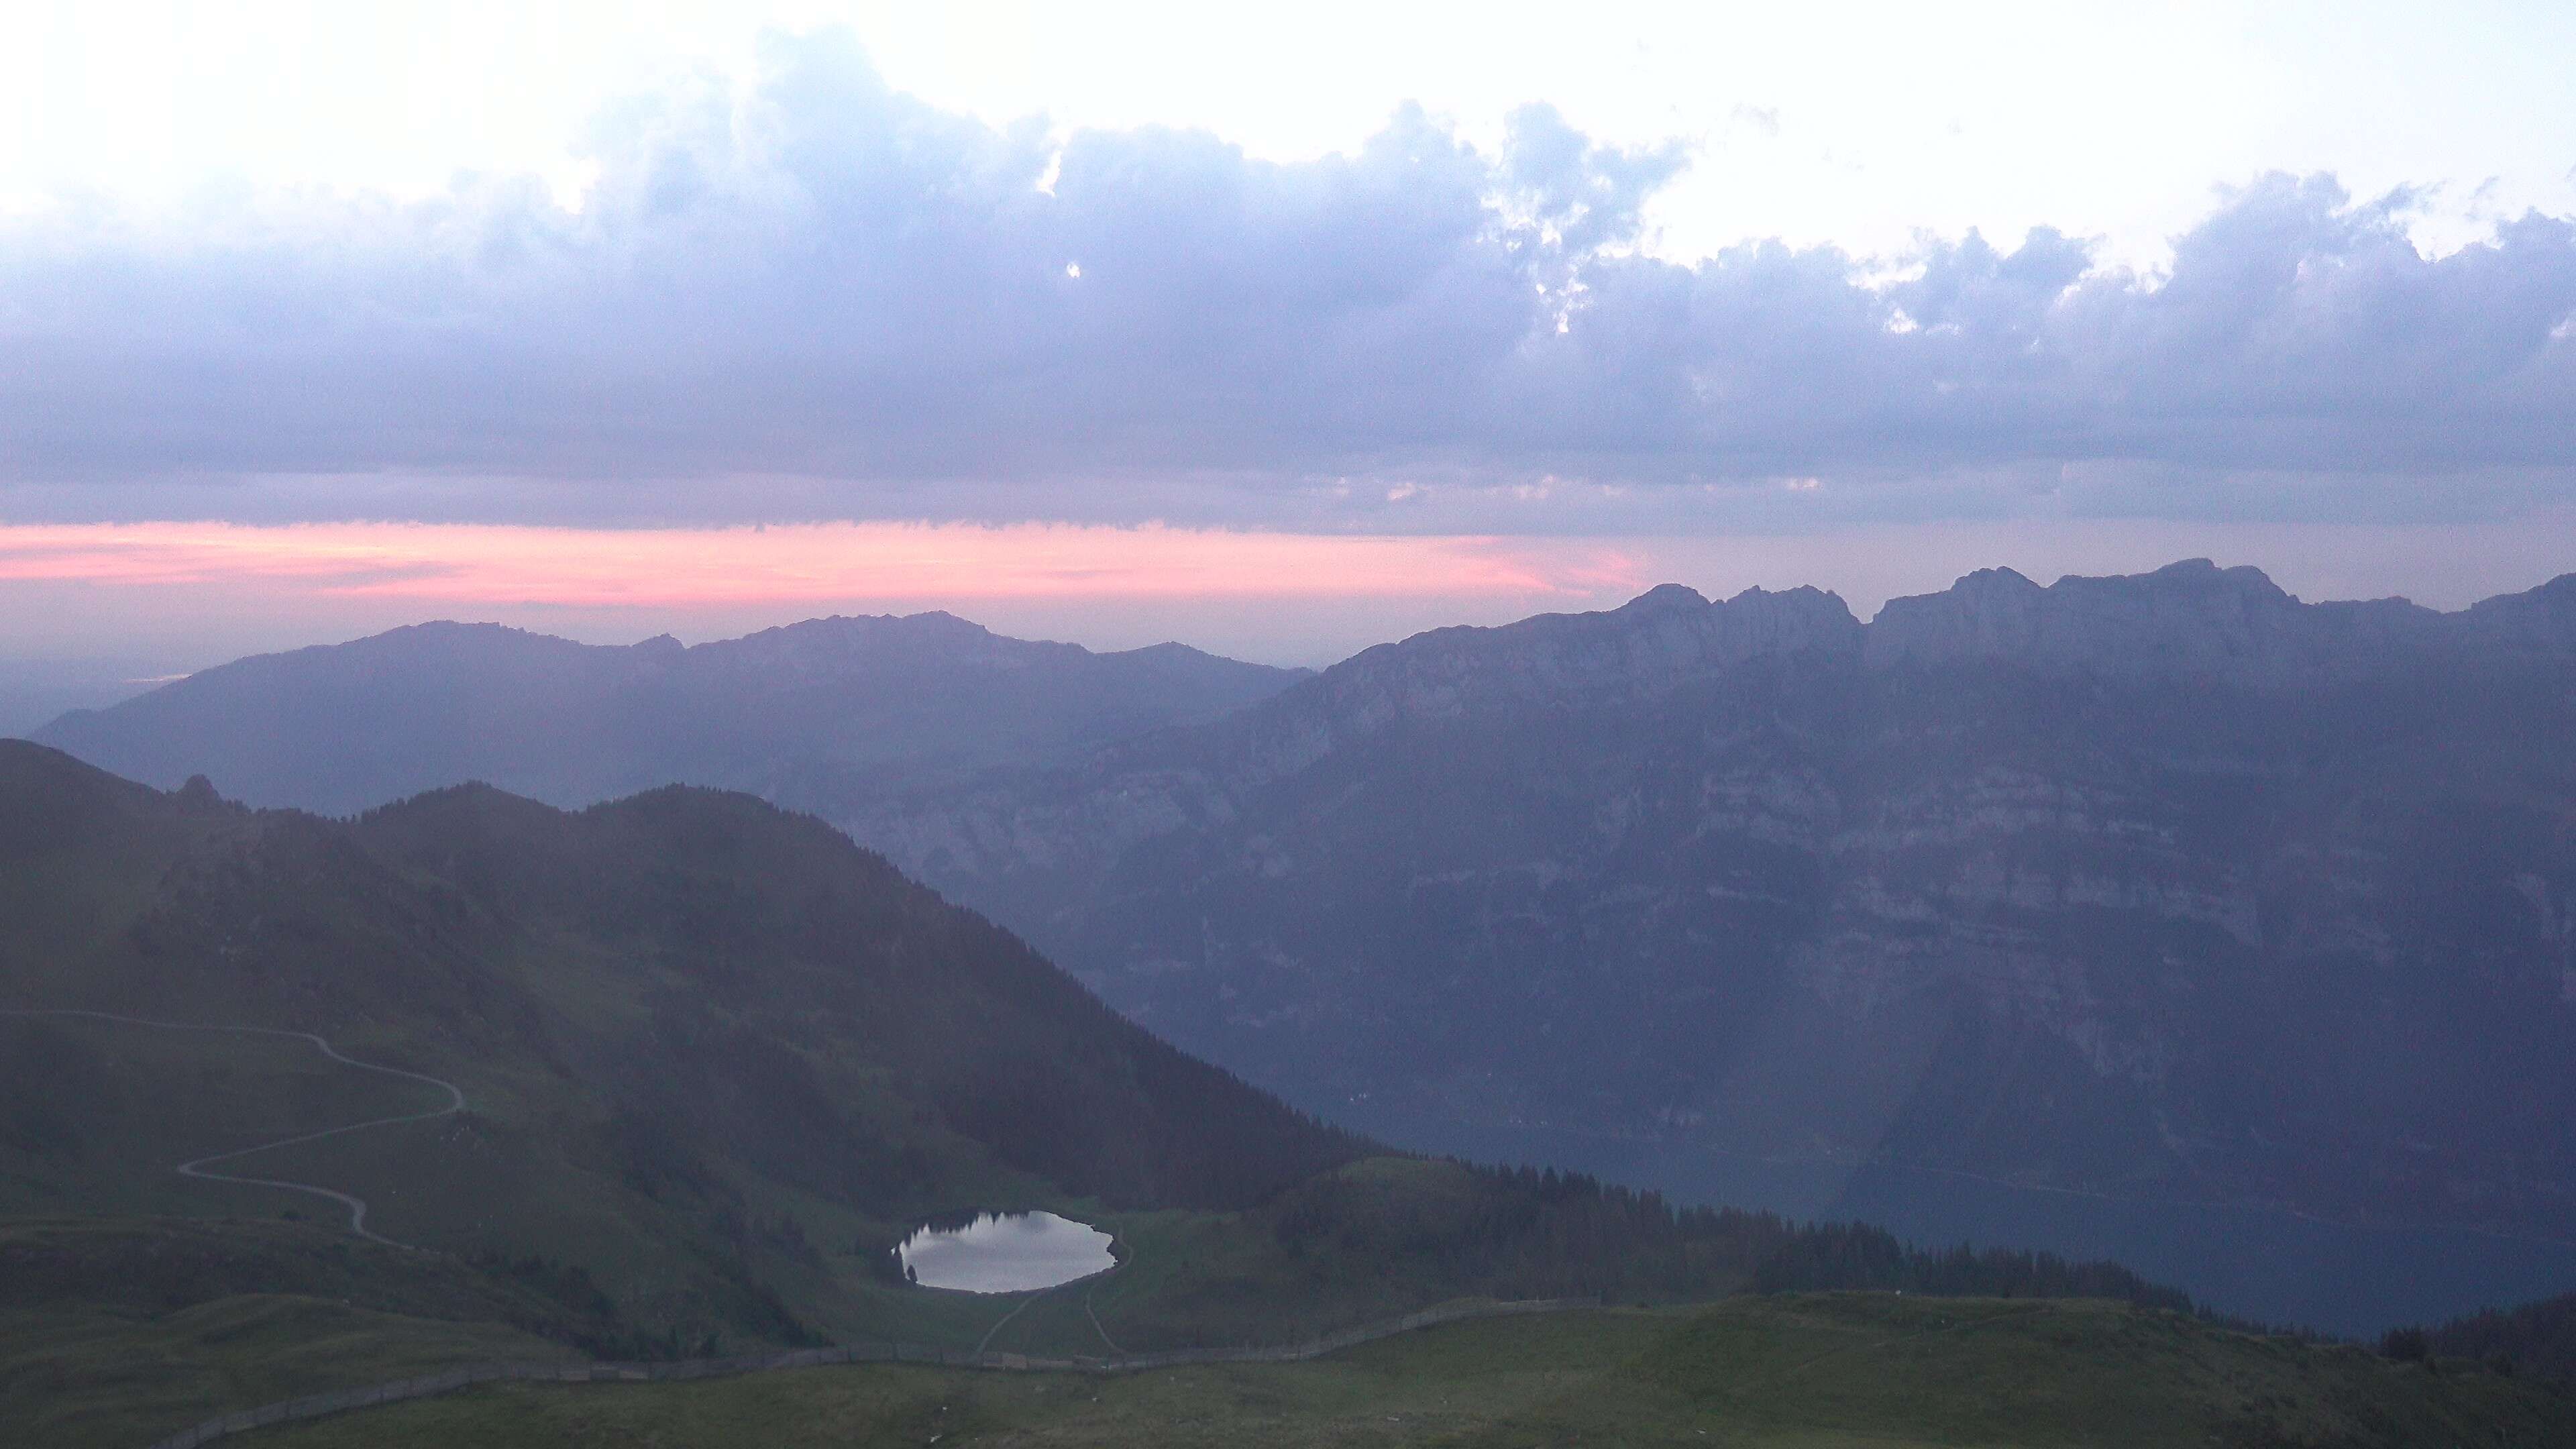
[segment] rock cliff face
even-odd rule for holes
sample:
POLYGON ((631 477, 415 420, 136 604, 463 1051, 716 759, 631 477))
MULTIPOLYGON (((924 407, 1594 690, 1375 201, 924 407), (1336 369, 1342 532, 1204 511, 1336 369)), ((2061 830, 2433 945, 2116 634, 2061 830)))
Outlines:
POLYGON ((2381 673, 2393 661, 2439 651, 2450 636, 2441 615, 2400 600, 2302 605, 2254 568, 2219 569, 2204 559, 2133 578, 2070 578, 2046 589, 2009 570, 1979 570, 1942 594, 1894 600, 1869 629, 1869 661, 1876 665, 2008 659, 2033 667, 2136 678, 2211 679, 2260 686, 2381 673))
POLYGON ((2140 577, 2036 584, 1992 570, 1858 624, 1835 598, 1806 589, 1712 603, 1667 586, 1615 611, 1437 632, 1369 652, 1220 722, 1130 740, 1073 766, 989 775, 968 787, 848 802, 840 821, 909 869, 1030 937, 1133 1018, 1308 1105, 1353 1120, 1537 1127, 1768 1159, 1901 1163, 2083 1193, 2274 1203, 2345 1218, 2576 1232, 2576 577, 2453 615, 2400 603, 2302 605, 2255 571, 2192 562, 2140 577))

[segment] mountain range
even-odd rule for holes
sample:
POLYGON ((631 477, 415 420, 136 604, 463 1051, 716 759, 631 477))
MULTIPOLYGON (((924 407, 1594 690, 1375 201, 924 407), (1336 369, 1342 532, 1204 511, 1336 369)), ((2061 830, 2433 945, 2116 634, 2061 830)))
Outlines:
MULTIPOLYGON (((478 772, 573 803, 661 771, 746 786, 828 819, 911 874, 1023 936, 1131 1020, 1324 1118, 1417 1147, 1584 1167, 1707 1199, 1886 1217, 1943 1233, 1956 1218, 1902 1216, 1983 1192, 2005 1204, 1956 1230, 1988 1241, 2035 1238, 2071 1204, 2157 1219, 2182 1245, 2156 1268, 2215 1290, 2253 1271, 2209 1255, 2244 1224, 2174 1212, 2262 1211, 2271 1225, 2444 1230, 2545 1245, 2576 1234, 2576 576, 2448 614, 2397 601, 2304 604, 2254 570, 2192 561, 2140 576, 2035 582, 1993 569, 1859 620, 1831 593, 1753 590, 1720 603, 1669 585, 1614 610, 1420 634, 1303 678, 1174 650, 1120 715, 1099 705, 1126 656, 1016 643, 946 618, 816 622, 729 645, 605 650, 448 625, 232 665, 40 732, 76 753, 168 784, 199 770, 257 800, 347 811, 478 772), (653 659, 735 683, 691 697, 864 700, 844 713, 647 709, 653 659), (848 717, 928 719, 1002 680, 1020 691, 1013 736, 849 730, 848 717), (825 654, 906 660, 903 669, 754 667, 805 636, 909 640, 825 654), (506 679, 481 664, 494 640, 530 662, 506 679), (991 664, 1035 650, 1057 671, 991 664), (570 696, 611 717, 551 715, 570 696)), ((2448 1315, 2499 1294, 2454 1272, 2463 1251, 2447 1237, 2391 1277, 2456 1282, 2414 1304, 2358 1303, 2351 1326, 2448 1315)), ((2539 1274, 2528 1257, 2495 1268, 2507 1285, 2539 1274)), ((2308 1300, 2237 1303, 2294 1317, 2308 1300)), ((2338 1250, 2389 1257, 2376 1237, 2338 1250)))
POLYGON ((2450 1226, 2560 1240, 2576 1236, 2576 576, 2449 615, 2399 602, 2303 604, 2249 570, 2192 561, 2142 576, 2035 583, 1993 570, 1859 621, 1829 593, 1751 591, 1720 604, 1665 586, 1618 610, 1431 633, 1372 650, 1220 721, 1117 743, 1080 762, 997 772, 959 788, 889 792, 839 819, 923 880, 1017 928, 1129 1016, 1316 1111, 1429 1146, 1583 1159, 1676 1186, 1746 1179, 1741 1167, 1813 1167, 1830 1180, 1893 1167, 1948 1181, 2140 1203, 2246 1204, 2361 1225, 2450 1226))
POLYGON ((31 736, 126 777, 169 788, 202 773, 229 799, 343 815, 442 786, 475 780, 557 805, 580 806, 675 782, 733 788, 812 803, 849 787, 1041 759, 1171 724, 1216 716, 1305 678, 1305 672, 1243 663, 1172 644, 1112 653, 1003 637, 947 614, 824 618, 690 647, 664 635, 630 647, 596 646, 500 626, 440 622, 213 667, 108 708, 67 712, 31 736))

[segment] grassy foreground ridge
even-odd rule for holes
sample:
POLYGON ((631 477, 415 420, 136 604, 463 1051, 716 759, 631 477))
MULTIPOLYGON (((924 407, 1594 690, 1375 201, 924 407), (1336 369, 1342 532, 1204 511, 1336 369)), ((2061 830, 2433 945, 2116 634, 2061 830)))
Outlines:
POLYGON ((2542 1446, 2576 1441, 2576 1402, 2546 1387, 2457 1365, 2396 1364, 2363 1351, 2243 1335, 2169 1312, 2087 1300, 1928 1299, 1890 1294, 1747 1296, 1709 1307, 1590 1311, 1444 1325, 1305 1364, 1196 1367, 1117 1376, 986 1373, 894 1366, 812 1369, 690 1384, 495 1387, 263 1432, 243 1441, 267 1449, 427 1449, 465 1443, 497 1449, 648 1444, 667 1449, 880 1445, 1391 1446, 1689 1445, 1794 1446, 2403 1446, 2462 1443, 2542 1446))

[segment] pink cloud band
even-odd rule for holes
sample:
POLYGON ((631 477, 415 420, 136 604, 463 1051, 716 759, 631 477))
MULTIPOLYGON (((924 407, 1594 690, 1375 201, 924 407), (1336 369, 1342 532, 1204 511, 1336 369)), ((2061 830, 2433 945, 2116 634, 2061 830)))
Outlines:
POLYGON ((123 524, 0 525, 0 581, 70 581, 118 587, 249 585, 333 598, 405 599, 438 604, 544 604, 582 607, 754 605, 909 599, 1210 599, 1588 594, 1638 582, 1639 561, 1611 547, 1539 548, 1491 537, 1352 536, 1035 523, 997 525, 839 522, 710 529, 609 529, 367 522, 260 525, 155 521, 123 524))

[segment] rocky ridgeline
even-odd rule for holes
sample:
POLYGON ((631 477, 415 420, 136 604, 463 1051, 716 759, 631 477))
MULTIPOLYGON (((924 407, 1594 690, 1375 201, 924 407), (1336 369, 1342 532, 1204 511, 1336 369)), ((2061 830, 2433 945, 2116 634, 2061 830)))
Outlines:
POLYGON ((1365 651, 1259 711, 1304 742, 1287 757, 1300 762, 1342 735, 1364 735, 1395 720, 1440 721, 1486 706, 1650 697, 1765 656, 1855 659, 1872 669, 1982 661, 2115 677, 2203 678, 2259 687, 2298 687, 2324 679, 2365 679, 2402 669, 2459 664, 2515 665, 2576 658, 2576 576, 2447 614, 2397 599, 2308 604, 2281 590, 2258 569, 2189 560, 2140 576, 2065 579, 2046 588, 2009 569, 1980 570, 1940 593, 1891 600, 1875 620, 1863 625, 1834 593, 1804 587, 1778 592, 1755 588, 1715 603, 1682 585, 1661 585, 1617 610, 1538 617, 1495 628, 1445 628, 1365 651))
POLYGON ((2202 677, 2258 686, 2295 686, 2324 678, 2363 678, 2403 667, 2487 657, 2494 662, 2576 657, 2576 574, 2524 594, 2489 600, 2468 611, 2449 615, 2396 599, 2305 604, 2278 588, 2258 569, 2191 560, 2138 577, 2068 578, 2047 589, 2008 569, 1979 570, 1943 593, 1892 600, 1867 630, 1866 660, 1874 666, 2000 658, 2024 665, 2129 676, 2202 677))
POLYGON ((2253 567, 2226 568, 2198 558, 2135 577, 2068 577, 2046 588, 2010 569, 1977 570, 1941 593, 1893 599, 1868 625, 1857 621, 1838 595, 1808 587, 1776 592, 1755 588, 1716 603, 1681 585, 1661 585, 1616 611, 1536 617, 1501 627, 1438 630, 1363 652, 1281 706, 1323 707, 1360 726, 1390 717, 1441 718, 1480 700, 1549 698, 1612 691, 1645 694, 1765 655, 1857 656, 1872 668, 1985 660, 2116 676, 2204 677, 2260 686, 2297 686, 2321 677, 2361 678, 2411 666, 2480 661, 2503 664, 2576 659, 2576 574, 2449 614, 2398 599, 2304 604, 2253 567))

